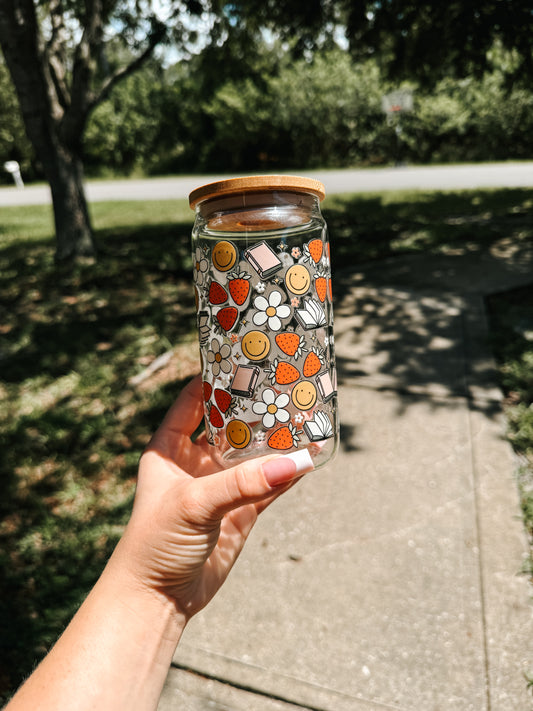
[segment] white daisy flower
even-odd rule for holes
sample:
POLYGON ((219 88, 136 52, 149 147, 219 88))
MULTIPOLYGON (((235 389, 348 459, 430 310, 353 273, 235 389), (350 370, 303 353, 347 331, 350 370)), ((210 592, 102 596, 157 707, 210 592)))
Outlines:
POLYGON ((254 402, 252 409, 255 414, 263 415, 262 420, 263 427, 267 429, 271 428, 275 425, 276 421, 283 423, 288 422, 290 418, 288 411, 282 408, 287 406, 290 399, 288 394, 284 393, 277 396, 273 389, 267 387, 262 394, 262 402, 254 402))
POLYGON ((260 282, 257 283, 254 288, 258 294, 263 294, 266 288, 266 284, 265 283, 260 281, 260 282))
POLYGON ((213 374, 216 378, 220 373, 220 371, 227 374, 231 372, 232 368, 231 364, 227 359, 231 354, 231 349, 229 345, 225 343, 221 345, 217 339, 213 339, 210 345, 210 349, 207 353, 207 360, 209 364, 211 364, 213 374))
POLYGON ((252 319, 255 325, 260 326, 268 322, 268 327, 273 331, 279 331, 282 326, 281 319, 288 318, 291 314, 291 310, 289 306, 285 304, 281 304, 282 298, 281 292, 274 290, 268 295, 268 300, 262 296, 255 297, 254 306, 257 310, 252 319))
POLYGON ((204 282, 205 275, 208 269, 208 261, 205 256, 200 247, 197 247, 193 256, 193 260, 194 276, 196 283, 201 286, 204 282))

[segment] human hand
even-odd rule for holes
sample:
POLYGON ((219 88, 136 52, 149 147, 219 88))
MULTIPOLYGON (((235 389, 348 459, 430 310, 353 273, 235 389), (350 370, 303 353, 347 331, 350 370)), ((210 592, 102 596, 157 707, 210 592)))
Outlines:
POLYGON ((191 437, 203 417, 202 383, 199 376, 184 389, 159 428, 141 459, 137 491, 132 516, 120 545, 130 570, 141 585, 172 600, 186 620, 205 606, 223 583, 240 552, 260 512, 304 474, 313 468, 312 460, 306 449, 291 455, 266 457, 245 461, 230 469, 219 471, 220 467, 214 459, 204 433, 193 442, 191 437))
POLYGON ((28 711, 35 708, 51 711, 61 708, 143 711, 156 708, 176 645, 189 618, 207 604, 225 580, 259 513, 307 471, 314 467, 307 449, 292 455, 265 457, 243 463, 221 472, 203 435, 193 442, 191 438, 203 416, 202 384, 198 377, 185 388, 157 431, 140 462, 138 485, 132 516, 123 536, 99 579, 57 643, 10 703, 10 711, 28 711))

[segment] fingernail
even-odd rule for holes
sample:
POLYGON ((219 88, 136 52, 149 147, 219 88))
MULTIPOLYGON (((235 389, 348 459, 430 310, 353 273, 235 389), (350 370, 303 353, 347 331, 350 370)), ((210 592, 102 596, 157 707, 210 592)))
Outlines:
POLYGON ((293 453, 281 456, 266 462, 262 465, 263 471, 268 484, 272 487, 278 486, 304 474, 314 469, 314 464, 307 448, 293 453))

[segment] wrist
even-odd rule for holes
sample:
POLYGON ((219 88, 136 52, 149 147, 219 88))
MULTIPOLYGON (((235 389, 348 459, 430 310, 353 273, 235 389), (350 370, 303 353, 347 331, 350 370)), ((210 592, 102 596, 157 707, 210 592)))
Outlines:
POLYGON ((162 690, 175 649, 185 626, 186 619, 169 600, 137 582, 125 562, 122 551, 118 548, 111 558, 99 579, 55 646, 13 700, 13 710, 38 707, 44 711, 54 711, 59 708, 94 709, 105 711, 155 709, 162 690))
POLYGON ((144 624, 153 631, 154 620, 159 625, 164 624, 165 636, 176 645, 188 621, 188 617, 178 607, 175 600, 145 578, 138 572, 135 557, 129 554, 126 535, 118 544, 103 573, 101 582, 103 583, 108 579, 113 588, 119 590, 122 603, 139 622, 144 624))

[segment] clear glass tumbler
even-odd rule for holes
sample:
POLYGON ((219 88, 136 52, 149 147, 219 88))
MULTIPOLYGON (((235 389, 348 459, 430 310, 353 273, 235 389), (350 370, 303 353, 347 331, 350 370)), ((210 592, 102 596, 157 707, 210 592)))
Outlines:
POLYGON ((192 254, 204 396, 206 435, 222 466, 232 466, 240 460, 270 453, 288 453, 306 447, 317 468, 333 458, 338 442, 337 388, 334 350, 330 255, 327 227, 320 211, 320 202, 325 196, 324 186, 316 180, 289 176, 254 176, 226 180, 202 186, 192 192, 188 200, 197 213, 192 235, 192 254))

